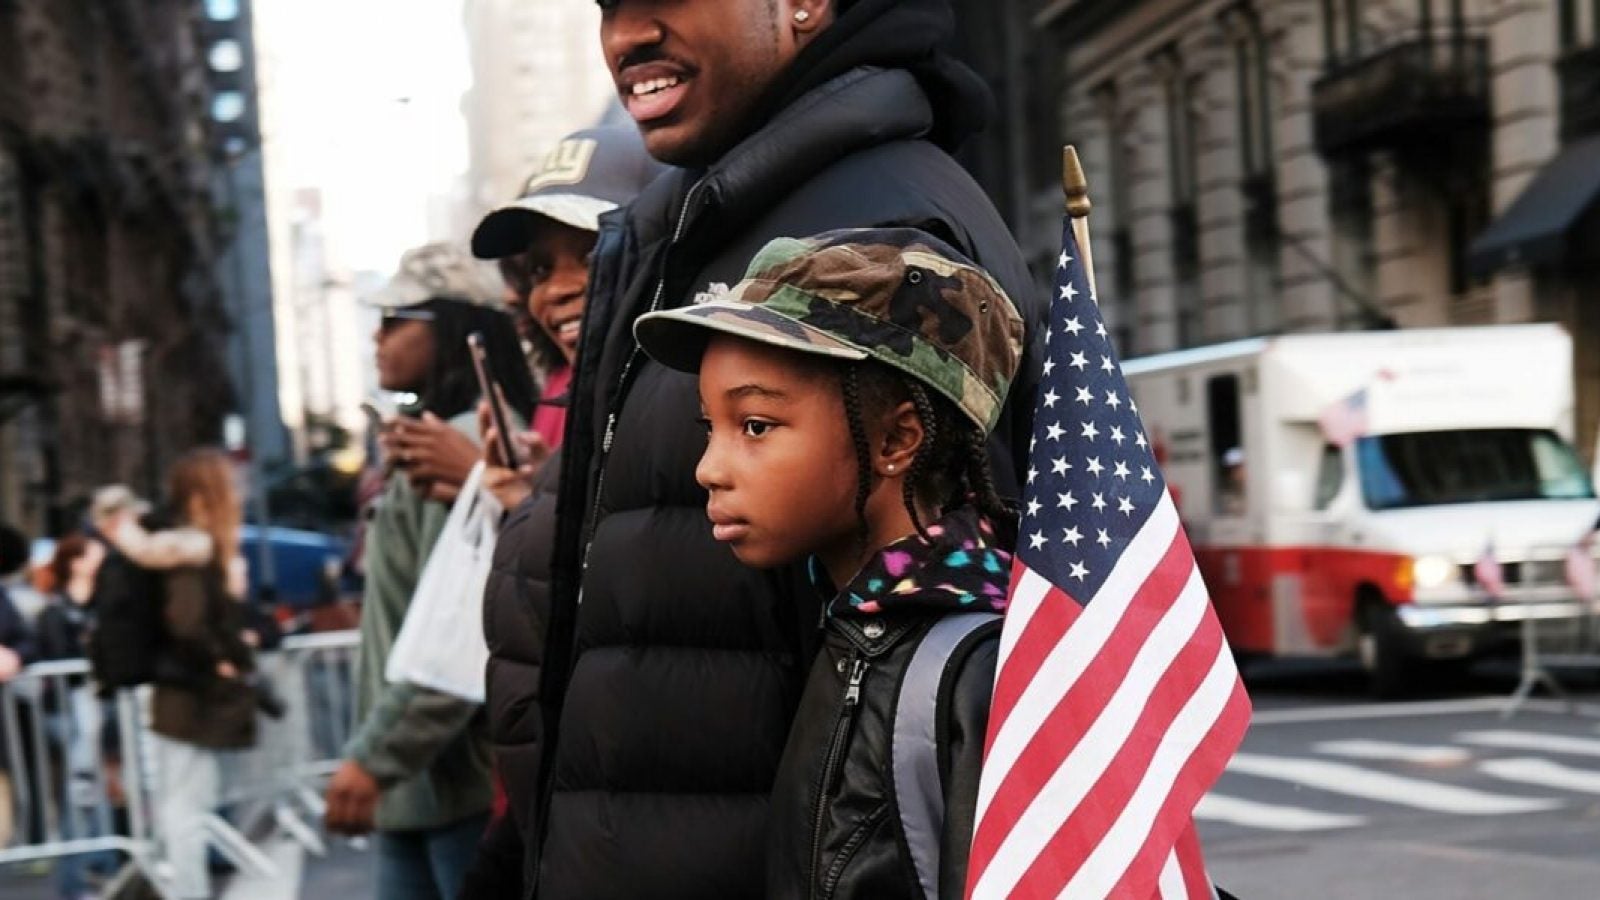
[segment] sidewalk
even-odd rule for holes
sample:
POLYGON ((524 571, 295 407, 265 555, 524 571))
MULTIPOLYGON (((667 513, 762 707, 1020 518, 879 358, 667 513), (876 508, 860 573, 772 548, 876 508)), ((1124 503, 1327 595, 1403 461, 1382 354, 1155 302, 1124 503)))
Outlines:
MULTIPOLYGON (((320 858, 307 855, 296 845, 287 841, 278 841, 262 848, 279 868, 279 878, 270 881, 239 876, 220 878, 215 882, 220 900, 295 900, 299 898, 342 898, 356 900, 370 896, 372 888, 370 851, 355 850, 342 840, 333 842, 326 857, 320 858)), ((0 896, 8 900, 57 900, 49 868, 22 865, 0 868, 0 896)))

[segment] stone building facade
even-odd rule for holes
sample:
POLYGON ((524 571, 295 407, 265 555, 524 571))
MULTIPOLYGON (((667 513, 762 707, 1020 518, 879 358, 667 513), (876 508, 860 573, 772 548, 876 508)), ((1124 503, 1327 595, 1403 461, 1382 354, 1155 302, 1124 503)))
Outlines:
POLYGON ((598 40, 600 13, 596 4, 557 0, 465 0, 462 11, 474 81, 462 104, 468 122, 470 199, 472 223, 483 213, 510 200, 560 138, 574 130, 596 124, 615 103, 614 89, 598 40))
POLYGON ((151 492, 168 461, 198 443, 215 442, 233 398, 223 356, 228 320, 212 266, 224 228, 213 208, 203 5, 192 0, 0 0, 0 518, 38 534, 67 526, 67 511, 97 485, 120 480, 151 492))
POLYGON ((1412 327, 1543 321, 1561 321, 1576 338, 1579 443, 1591 452, 1600 415, 1600 279, 1596 279, 1599 184, 1560 173, 1600 169, 1600 148, 1586 149, 1600 128, 1600 2, 1575 0, 1038 0, 1030 5, 1037 36, 1060 53, 1060 134, 1081 149, 1096 204, 1093 219, 1102 303, 1126 355, 1142 355, 1259 334, 1393 326, 1412 327), (1550 211, 1537 194, 1566 193, 1570 209, 1550 211))

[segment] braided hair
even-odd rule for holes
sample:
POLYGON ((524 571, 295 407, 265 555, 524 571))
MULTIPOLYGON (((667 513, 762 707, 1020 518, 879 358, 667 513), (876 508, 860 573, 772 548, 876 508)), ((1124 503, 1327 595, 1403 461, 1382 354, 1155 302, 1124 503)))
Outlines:
POLYGON ((865 427, 866 418, 880 416, 906 400, 914 404, 925 435, 903 480, 903 502, 918 533, 926 539, 928 535, 918 507, 932 507, 942 514, 969 502, 1005 535, 1014 532, 1016 513, 998 496, 990 469, 986 435, 943 396, 930 393, 920 382, 877 362, 844 363, 840 381, 844 405, 858 466, 856 505, 859 536, 864 545, 867 537, 865 506, 876 479, 871 466, 871 454, 865 427))

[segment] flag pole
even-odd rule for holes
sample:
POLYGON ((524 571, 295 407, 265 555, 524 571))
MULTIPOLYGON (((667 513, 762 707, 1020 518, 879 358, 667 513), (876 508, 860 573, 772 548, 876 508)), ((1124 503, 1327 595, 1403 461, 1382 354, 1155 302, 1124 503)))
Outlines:
POLYGON ((1062 184, 1066 209, 1079 249, 1091 296, 1098 302, 1088 220, 1092 207, 1088 192, 1087 180, 1074 145, 1064 146, 1062 184))

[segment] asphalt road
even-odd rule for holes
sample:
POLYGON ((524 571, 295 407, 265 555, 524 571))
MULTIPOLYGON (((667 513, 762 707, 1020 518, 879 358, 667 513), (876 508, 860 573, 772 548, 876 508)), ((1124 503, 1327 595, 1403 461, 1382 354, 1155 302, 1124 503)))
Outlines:
POLYGON ((1359 670, 1339 664, 1260 666, 1247 674, 1257 713, 1242 749, 1196 814, 1214 880, 1242 898, 1412 898, 1418 900, 1470 900, 1474 898, 1590 898, 1600 896, 1600 698, 1593 678, 1565 678, 1579 702, 1575 708, 1545 699, 1532 700, 1504 719, 1505 698, 1517 684, 1514 667, 1486 664, 1407 703, 1368 703, 1359 670))

